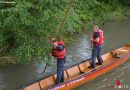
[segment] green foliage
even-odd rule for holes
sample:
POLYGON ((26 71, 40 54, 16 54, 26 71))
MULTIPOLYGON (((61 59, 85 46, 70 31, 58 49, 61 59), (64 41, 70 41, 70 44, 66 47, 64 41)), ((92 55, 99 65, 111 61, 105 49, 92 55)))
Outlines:
POLYGON ((130 0, 119 0, 119 3, 124 6, 130 6, 130 0))
POLYGON ((4 54, 0 54, 2 56, 0 57, 6 56, 13 57, 15 63, 25 63, 29 62, 33 59, 35 58, 40 61, 43 60, 43 61, 48 63, 48 60, 50 60, 50 56, 47 55, 50 51, 50 44, 48 40, 47 39, 48 36, 58 36, 62 37, 65 41, 69 40, 74 33, 78 33, 82 32, 82 28, 87 26, 88 28, 92 26, 93 22, 100 23, 102 22, 100 21, 105 21, 109 18, 114 19, 110 17, 112 17, 116 18, 117 16, 120 17, 124 11, 125 5, 128 6, 129 0, 73 0, 73 2, 67 15, 67 19, 66 17, 64 23, 63 21, 66 14, 66 11, 68 7, 68 4, 70 4, 70 0, 9 0, 11 1, 15 1, 16 3, 14 4, 1 6, 0 13, 0 48, 4 47, 5 46, 9 46, 0 53, 4 52, 4 54), (63 28, 60 30, 58 30, 59 26, 63 22, 63 28), (112 15, 109 13, 113 13, 112 15))

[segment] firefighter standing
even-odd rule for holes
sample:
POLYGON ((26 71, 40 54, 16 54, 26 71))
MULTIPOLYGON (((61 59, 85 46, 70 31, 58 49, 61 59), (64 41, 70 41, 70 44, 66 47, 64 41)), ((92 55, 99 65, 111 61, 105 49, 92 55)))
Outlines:
POLYGON ((66 53, 65 46, 63 41, 58 41, 54 38, 53 37, 51 41, 52 47, 52 56, 54 56, 57 60, 57 75, 56 84, 58 84, 62 82, 64 82, 64 64, 66 60, 65 61, 66 57, 66 53))
POLYGON ((92 61, 91 66, 90 64, 89 68, 95 68, 96 63, 97 65, 102 65, 103 63, 103 61, 101 55, 101 51, 103 47, 104 37, 103 31, 99 29, 100 28, 96 25, 95 24, 93 31, 93 36, 91 40, 93 45, 91 46, 93 47, 92 52, 92 58, 91 56, 92 61), (97 64, 96 62, 96 58, 97 58, 98 62, 97 64))

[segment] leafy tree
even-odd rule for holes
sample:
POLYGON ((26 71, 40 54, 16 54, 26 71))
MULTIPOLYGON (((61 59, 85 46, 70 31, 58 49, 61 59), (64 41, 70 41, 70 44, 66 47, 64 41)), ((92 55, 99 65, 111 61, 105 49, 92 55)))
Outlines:
MULTIPOLYGON (((0 4, 0 48, 2 48, 2 50, 0 50, 0 53, 1 57, 13 57, 13 63, 26 63, 30 61, 35 58, 40 61, 42 60, 45 62, 49 60, 51 56, 47 56, 50 51, 50 44, 47 38, 48 36, 52 36, 60 37, 66 41, 70 39, 71 35, 73 36, 74 33, 78 33, 82 32, 82 28, 87 26, 88 27, 92 26, 93 21, 99 22, 108 18, 110 18, 107 14, 113 12, 123 13, 123 10, 121 5, 126 6, 128 6, 129 0, 7 0, 17 2, 14 4, 0 4)), ((115 16, 117 15, 116 13, 115 16)))

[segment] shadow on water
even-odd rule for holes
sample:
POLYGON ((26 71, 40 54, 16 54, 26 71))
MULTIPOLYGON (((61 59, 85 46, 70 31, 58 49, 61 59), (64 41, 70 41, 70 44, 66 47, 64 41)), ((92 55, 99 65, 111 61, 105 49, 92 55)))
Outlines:
MULTIPOLYGON (((15 90, 23 84, 28 82, 33 81, 48 75, 52 72, 55 72, 56 70, 56 62, 54 59, 52 62, 52 67, 47 67, 47 68, 46 72, 43 72, 45 65, 43 64, 39 64, 39 63, 35 61, 30 63, 31 64, 21 65, 22 64, 16 65, 12 65, 0 68, 0 90, 15 90)), ((129 36, 130 30, 129 31, 130 26, 129 24, 130 22, 130 18, 126 19, 119 22, 111 22, 106 24, 102 27, 100 27, 104 30, 105 36, 105 46, 103 52, 104 53, 107 51, 111 50, 109 49, 114 49, 119 47, 129 42, 130 34, 129 36)), ((65 65, 65 67, 67 67, 75 64, 91 57, 90 37, 90 32, 89 31, 80 35, 76 35, 75 37, 75 41, 67 45, 67 61, 65 65)), ((114 78, 118 76, 122 81, 129 84, 130 86, 130 80, 126 80, 129 78, 126 76, 130 74, 128 68, 130 68, 130 62, 127 63, 127 62, 117 69, 114 70, 105 75, 94 80, 89 83, 78 88, 75 90, 83 90, 87 88, 87 90, 105 90, 105 85, 109 84, 109 82, 113 82, 114 78), (122 72, 118 72, 123 68, 122 72), (125 66, 128 66, 126 69, 125 66)))

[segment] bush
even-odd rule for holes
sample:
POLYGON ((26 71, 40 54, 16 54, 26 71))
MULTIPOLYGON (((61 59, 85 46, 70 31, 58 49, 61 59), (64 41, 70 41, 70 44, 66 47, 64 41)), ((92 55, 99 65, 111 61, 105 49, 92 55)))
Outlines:
POLYGON ((14 4, 9 5, 5 4, 2 4, 4 5, 0 7, 0 31, 1 29, 0 38, 0 48, 7 46, 9 46, 3 49, 2 50, 1 57, 8 56, 8 57, 12 57, 14 59, 15 63, 25 63, 30 62, 33 58, 37 58, 41 61, 42 60, 45 62, 49 60, 51 58, 47 55, 50 51, 50 44, 48 40, 47 39, 48 36, 52 36, 60 37, 66 41, 70 39, 72 34, 82 32, 82 28, 91 27, 93 24, 93 22, 100 23, 105 20, 106 20, 112 16, 107 14, 114 12, 116 11, 115 15, 121 15, 123 9, 119 7, 123 7, 120 5, 126 5, 126 2, 129 2, 129 0, 99 0, 10 0, 17 2, 14 4))

